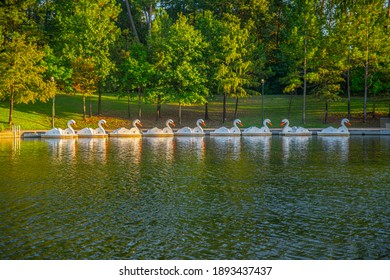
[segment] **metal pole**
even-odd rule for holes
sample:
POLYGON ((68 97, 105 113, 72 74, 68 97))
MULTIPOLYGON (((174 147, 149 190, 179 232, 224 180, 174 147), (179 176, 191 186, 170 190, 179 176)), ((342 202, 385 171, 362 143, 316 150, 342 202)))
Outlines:
MULTIPOLYGON (((52 128, 56 127, 55 126, 55 94, 52 99, 52 128)), ((54 82, 54 77, 51 77, 51 81, 54 82)))
POLYGON ((264 83, 265 83, 264 79, 261 80, 262 86, 262 122, 264 122, 264 83))
POLYGON ((55 126, 54 120, 55 118, 55 95, 52 100, 52 128, 56 127, 55 126))

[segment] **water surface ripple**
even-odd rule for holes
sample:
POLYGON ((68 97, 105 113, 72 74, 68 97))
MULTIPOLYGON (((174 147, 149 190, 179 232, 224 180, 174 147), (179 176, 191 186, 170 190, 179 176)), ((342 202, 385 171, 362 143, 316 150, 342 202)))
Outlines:
POLYGON ((390 137, 269 137, 246 137, 122 139, 23 140, 17 145, 12 141, 0 140, 0 258, 5 259, 390 259, 389 211, 390 185, 390 137))

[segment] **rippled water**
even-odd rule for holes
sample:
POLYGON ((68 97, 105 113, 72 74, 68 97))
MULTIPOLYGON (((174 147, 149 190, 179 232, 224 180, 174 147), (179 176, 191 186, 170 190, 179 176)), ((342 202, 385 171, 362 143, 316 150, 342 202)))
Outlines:
POLYGON ((390 137, 321 138, 317 137, 272 137, 213 138, 93 139, 63 140, 0 140, 0 259, 390 259, 389 217, 390 181, 390 137))

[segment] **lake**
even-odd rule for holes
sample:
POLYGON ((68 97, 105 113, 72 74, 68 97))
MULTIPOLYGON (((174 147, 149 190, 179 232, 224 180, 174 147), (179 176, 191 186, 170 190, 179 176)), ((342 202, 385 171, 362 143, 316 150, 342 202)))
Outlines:
POLYGON ((89 139, 65 140, 14 140, 0 139, 0 259, 390 259, 390 136, 313 137, 205 137, 197 138, 89 139))

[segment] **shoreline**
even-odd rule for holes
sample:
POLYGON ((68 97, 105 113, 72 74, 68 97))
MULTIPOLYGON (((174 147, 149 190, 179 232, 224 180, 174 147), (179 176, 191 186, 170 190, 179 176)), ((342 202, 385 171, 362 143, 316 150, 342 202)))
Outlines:
MULTIPOLYGON (((17 133, 10 131, 0 132, 0 139, 5 138, 41 138, 41 135, 45 133, 45 132, 49 130, 21 130, 17 133)), ((383 128, 357 128, 349 129, 350 136, 356 135, 365 136, 390 136, 390 128, 383 128)), ((279 134, 282 130, 282 128, 277 128, 273 129, 270 129, 272 133, 272 136, 279 136, 279 134)), ((308 130, 312 132, 312 136, 317 136, 317 133, 323 129, 321 128, 308 128, 308 130)), ((210 132, 214 130, 214 128, 208 128, 204 130, 205 136, 209 136, 210 132)), ((286 136, 289 137, 302 137, 298 135, 296 136, 286 136)), ((246 136, 249 137, 263 137, 261 136, 246 136)), ((142 129, 142 132, 144 132, 148 129, 142 129)), ((107 130, 107 132, 111 132, 113 130, 107 130)), ((339 136, 333 136, 336 137, 341 137, 339 136)), ((174 133, 176 130, 174 128, 174 133)), ((305 137, 310 137, 309 135, 305 137)), ((329 137, 328 135, 324 137, 329 137)))

